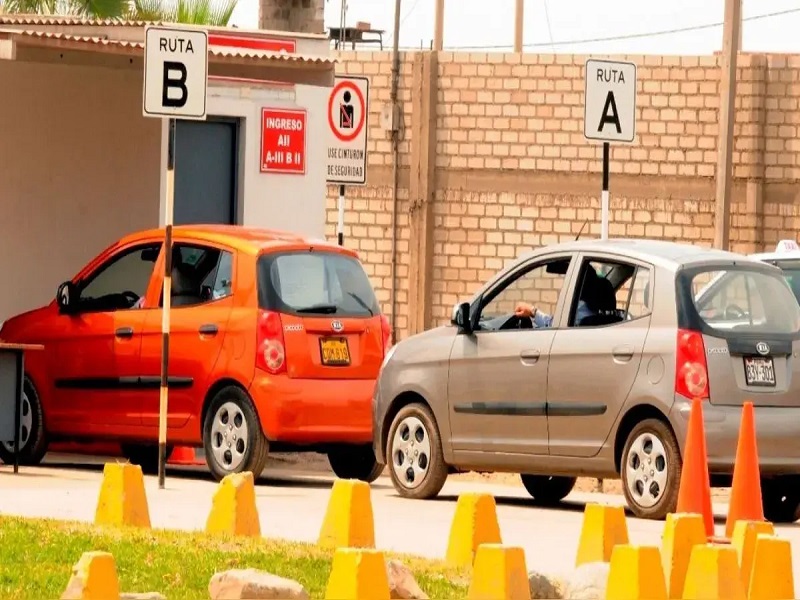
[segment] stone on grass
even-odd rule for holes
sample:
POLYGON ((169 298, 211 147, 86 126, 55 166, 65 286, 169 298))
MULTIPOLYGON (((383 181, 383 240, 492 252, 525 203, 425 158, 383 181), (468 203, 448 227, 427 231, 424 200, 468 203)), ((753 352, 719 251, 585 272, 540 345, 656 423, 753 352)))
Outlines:
POLYGON ((209 583, 209 592, 211 600, 238 600, 242 599, 253 600, 308 600, 309 596, 306 590, 299 582, 255 569, 236 569, 214 574, 209 583))
POLYGON ((122 593, 120 596, 120 600, 167 600, 165 596, 157 592, 146 592, 144 593, 122 593))
POLYGON ((529 571, 528 576, 531 599, 534 600, 540 599, 557 600, 564 598, 563 593, 563 583, 555 578, 543 574, 536 571, 529 571))
POLYGON ((605 562, 592 562, 583 564, 574 570, 565 580, 563 597, 572 600, 603 600, 605 596, 610 564, 605 562))
POLYGON ((427 600, 429 597, 422 590, 417 583, 410 569, 400 561, 393 559, 387 560, 387 573, 391 596, 392 599, 419 600, 427 600))

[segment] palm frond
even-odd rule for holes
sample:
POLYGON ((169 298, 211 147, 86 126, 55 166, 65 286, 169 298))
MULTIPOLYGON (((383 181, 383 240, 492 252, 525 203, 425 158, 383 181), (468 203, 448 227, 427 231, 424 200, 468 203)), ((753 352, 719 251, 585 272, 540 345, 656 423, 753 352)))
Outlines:
POLYGON ((80 15, 85 17, 101 19, 116 19, 125 17, 129 10, 129 0, 76 0, 74 3, 80 15))
POLYGON ((238 3, 238 0, 175 0, 168 2, 161 0, 133 0, 129 18, 137 20, 158 21, 198 25, 227 26, 238 3))

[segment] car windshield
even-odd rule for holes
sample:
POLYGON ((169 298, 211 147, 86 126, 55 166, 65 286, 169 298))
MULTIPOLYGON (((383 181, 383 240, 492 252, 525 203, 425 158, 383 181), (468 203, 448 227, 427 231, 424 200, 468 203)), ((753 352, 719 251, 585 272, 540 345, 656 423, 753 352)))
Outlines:
POLYGON ((310 252, 306 251, 274 255, 266 254, 259 258, 259 294, 261 307, 312 316, 317 315, 335 315, 341 317, 368 317, 378 314, 380 310, 371 284, 360 262, 354 258, 333 252, 310 252))
POLYGON ((691 280, 692 294, 695 307, 701 319, 711 328, 756 333, 796 333, 800 327, 800 306, 786 282, 779 274, 766 272, 759 269, 740 268, 728 270, 717 268, 693 273, 691 280))

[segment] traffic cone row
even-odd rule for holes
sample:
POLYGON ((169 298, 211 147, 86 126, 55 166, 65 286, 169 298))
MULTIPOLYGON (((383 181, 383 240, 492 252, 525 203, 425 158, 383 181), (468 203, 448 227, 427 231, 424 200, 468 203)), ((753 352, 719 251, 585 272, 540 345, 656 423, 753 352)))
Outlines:
MULTIPOLYGON (((737 521, 764 521, 760 475, 754 418, 753 402, 746 402, 743 406, 725 534, 725 539, 730 539, 737 521)), ((693 513, 702 515, 707 537, 714 538, 714 523, 712 509, 702 402, 698 399, 694 399, 691 407, 676 513, 693 513)))

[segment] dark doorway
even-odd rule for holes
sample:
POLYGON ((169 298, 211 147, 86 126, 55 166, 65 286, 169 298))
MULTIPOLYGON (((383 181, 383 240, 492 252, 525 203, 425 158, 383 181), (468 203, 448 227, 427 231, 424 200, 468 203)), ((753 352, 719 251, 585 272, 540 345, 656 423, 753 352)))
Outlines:
POLYGON ((195 121, 177 120, 176 132, 174 221, 175 225, 208 223, 215 224, 236 224, 237 219, 238 139, 238 120, 210 118, 205 121, 195 121))

